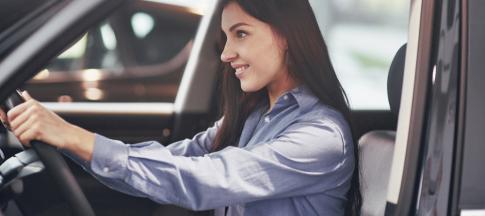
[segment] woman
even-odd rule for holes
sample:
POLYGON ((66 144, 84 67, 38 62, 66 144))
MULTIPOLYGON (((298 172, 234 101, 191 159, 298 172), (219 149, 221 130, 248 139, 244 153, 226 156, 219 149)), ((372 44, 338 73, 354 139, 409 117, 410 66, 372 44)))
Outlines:
MULTIPOLYGON (((154 141, 127 145, 69 124, 24 93, 28 101, 9 111, 8 119, 13 132, 25 146, 32 140, 40 140, 60 148, 99 180, 117 190, 136 196, 147 197, 157 202, 177 205, 196 210, 215 209, 216 215, 330 215, 359 214, 360 203, 357 150, 354 146, 351 130, 348 123, 349 110, 345 94, 335 74, 313 13, 307 0, 229 0, 224 2, 221 24, 224 48, 220 56, 225 66, 223 87, 224 99, 223 117, 210 128, 191 139, 182 140, 165 147, 154 141)), ((3 112, 2 120, 7 121, 3 112)))

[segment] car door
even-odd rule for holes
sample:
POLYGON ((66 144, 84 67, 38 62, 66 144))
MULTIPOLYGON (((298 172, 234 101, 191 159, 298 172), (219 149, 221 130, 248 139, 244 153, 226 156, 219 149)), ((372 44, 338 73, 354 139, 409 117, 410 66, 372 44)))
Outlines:
POLYGON ((481 131, 483 120, 483 97, 480 95, 484 87, 480 83, 483 77, 483 40, 484 30, 482 10, 485 6, 482 1, 457 1, 453 0, 419 1, 412 1, 410 37, 406 66, 402 105, 398 123, 398 132, 388 196, 386 215, 484 215, 484 186, 480 183, 483 176, 483 157, 479 156, 483 153, 483 136, 481 131))
POLYGON ((454 139, 456 135, 454 129, 457 123, 455 117, 457 110, 457 88, 459 64, 459 43, 458 39, 460 20, 456 15, 459 8, 456 1, 412 1, 411 9, 408 46, 407 50, 400 111, 389 186, 387 200, 386 215, 434 214, 441 215, 447 214, 451 170, 450 166, 453 156, 454 139))
POLYGON ((463 51, 467 54, 462 56, 463 73, 460 77, 461 85, 460 91, 463 92, 460 102, 460 113, 461 123, 458 132, 460 138, 457 141, 458 148, 455 166, 457 170, 454 174, 455 184, 453 185, 454 195, 451 199, 452 203, 451 214, 459 214, 464 216, 471 215, 485 215, 485 188, 481 180, 485 179, 483 166, 485 162, 483 155, 485 154, 484 135, 483 131, 485 120, 484 118, 485 102, 483 95, 484 89, 483 81, 485 78, 483 73, 485 52, 485 43, 483 39, 485 36, 485 26, 483 21, 485 17, 482 11, 485 10, 485 5, 483 1, 469 0, 462 2, 463 32, 462 37, 463 51))
MULTIPOLYGON (((215 120, 215 110, 212 102, 217 64, 217 55, 206 44, 214 44, 213 38, 205 36, 214 22, 215 2, 192 1, 178 4, 162 1, 47 1, 38 8, 36 3, 30 12, 25 12, 31 19, 12 19, 1 33, 1 98, 5 98, 16 88, 26 89, 36 98, 68 121, 101 134, 130 143, 152 139, 167 145, 173 140, 192 136, 196 132, 204 129, 215 120)), ((100 215, 148 215, 165 214, 188 215, 193 213, 171 206, 162 206, 147 199, 131 197, 112 190, 99 183, 71 162, 71 169, 96 213, 100 215)), ((21 190, 8 196, 16 201, 8 203, 18 212, 27 215, 64 215, 68 207, 44 172, 20 180, 21 190)), ((22 150, 12 135, 3 131, 2 148, 8 157, 22 150)), ((6 5, 2 8, 20 9, 20 1, 17 5, 6 5)))

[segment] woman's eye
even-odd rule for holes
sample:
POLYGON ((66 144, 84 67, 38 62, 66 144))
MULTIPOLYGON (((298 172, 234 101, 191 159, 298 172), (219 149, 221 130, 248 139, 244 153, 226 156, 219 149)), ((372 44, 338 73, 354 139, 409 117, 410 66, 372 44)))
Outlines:
POLYGON ((236 34, 237 38, 243 38, 247 36, 247 33, 243 31, 237 31, 236 34))

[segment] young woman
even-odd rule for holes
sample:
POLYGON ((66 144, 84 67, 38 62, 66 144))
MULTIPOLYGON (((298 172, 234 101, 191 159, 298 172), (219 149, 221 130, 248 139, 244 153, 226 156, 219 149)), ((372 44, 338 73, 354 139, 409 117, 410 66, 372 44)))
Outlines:
POLYGON ((129 145, 93 133, 68 123, 50 111, 26 94, 27 101, 8 112, 8 119, 2 112, 2 121, 9 121, 13 132, 25 146, 32 140, 39 140, 60 148, 99 180, 110 187, 135 196, 147 197, 157 202, 172 204, 195 210, 215 209, 216 215, 342 215, 359 214, 360 202, 357 149, 354 145, 349 121, 349 110, 345 94, 331 65, 327 50, 308 0, 228 0, 223 3, 221 29, 223 49, 221 59, 225 65, 223 89, 224 99, 223 117, 210 128, 188 139, 165 146, 153 141, 129 145))

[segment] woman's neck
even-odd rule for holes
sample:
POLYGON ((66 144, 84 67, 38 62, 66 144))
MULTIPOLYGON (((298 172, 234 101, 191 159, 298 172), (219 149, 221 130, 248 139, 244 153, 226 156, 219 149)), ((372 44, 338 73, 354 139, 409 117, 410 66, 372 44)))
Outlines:
POLYGON ((273 108, 275 104, 277 99, 284 93, 296 87, 297 83, 292 78, 288 76, 289 77, 284 77, 284 80, 279 81, 281 82, 276 82, 272 84, 267 87, 268 94, 269 106, 268 112, 270 112, 273 108))

